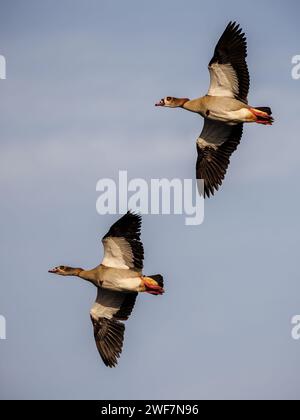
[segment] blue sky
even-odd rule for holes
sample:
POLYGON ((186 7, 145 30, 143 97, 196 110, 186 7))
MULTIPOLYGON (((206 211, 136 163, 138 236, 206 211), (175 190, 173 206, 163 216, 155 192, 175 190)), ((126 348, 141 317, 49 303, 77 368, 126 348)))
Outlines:
POLYGON ((7 80, 0 80, 1 144, 0 162, 1 216, 2 224, 0 250, 1 257, 0 312, 7 319, 7 340, 0 340, 0 398, 166 399, 205 398, 299 398, 300 343, 291 339, 291 317, 300 313, 299 248, 299 104, 300 82, 291 78, 291 57, 300 53, 299 34, 299 3, 295 1, 191 1, 77 1, 2 1, 0 21, 0 53, 7 59, 7 80), (117 369, 106 369, 97 354, 89 314, 97 290, 78 279, 49 276, 47 269, 57 264, 91 267, 97 265, 102 256, 101 238, 116 217, 96 214, 96 183, 101 178, 117 178, 119 169, 127 169, 130 178, 192 178, 195 170, 195 140, 203 126, 200 117, 183 111, 157 109, 152 104, 165 95, 195 97, 206 93, 209 79, 207 68, 215 44, 229 20, 238 20, 247 34, 251 80, 250 103, 255 106, 272 106, 276 122, 272 127, 253 125, 245 127, 242 143, 234 155, 225 181, 219 193, 205 204, 205 223, 197 227, 186 227, 182 216, 144 216, 142 236, 146 252, 145 273, 160 272, 164 275, 167 293, 162 297, 140 296, 132 316, 127 323, 124 350, 117 369))

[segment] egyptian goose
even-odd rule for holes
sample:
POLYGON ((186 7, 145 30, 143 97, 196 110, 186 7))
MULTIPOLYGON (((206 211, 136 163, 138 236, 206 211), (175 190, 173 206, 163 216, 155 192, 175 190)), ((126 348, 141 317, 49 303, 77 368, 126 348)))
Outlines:
POLYGON ((48 272, 64 276, 77 276, 94 284, 98 290, 96 301, 92 307, 90 314, 94 329, 94 335, 97 347, 101 357, 106 366, 113 367, 117 364, 117 359, 120 355, 122 350, 125 327, 121 321, 126 321, 132 312, 138 292, 145 292, 155 295, 160 295, 164 293, 163 284, 163 279, 162 275, 142 276, 144 254, 143 245, 140 239, 141 216, 128 212, 115 223, 111 227, 108 233, 103 237, 102 241, 104 248, 104 256, 101 264, 92 270, 86 270, 64 266, 55 267, 48 272))
POLYGON ((259 124, 269 125, 273 123, 272 113, 270 107, 252 107, 248 105, 247 99, 250 81, 246 60, 247 54, 247 46, 245 34, 237 23, 230 22, 216 45, 213 57, 209 63, 210 85, 207 95, 196 99, 166 97, 154 105, 164 107, 175 108, 179 107, 201 115, 204 119, 204 127, 197 141, 197 147, 198 155, 196 167, 197 179, 204 179, 204 198, 214 194, 221 184, 225 176, 230 161, 230 157, 240 142, 243 130, 243 123, 255 122, 259 124))

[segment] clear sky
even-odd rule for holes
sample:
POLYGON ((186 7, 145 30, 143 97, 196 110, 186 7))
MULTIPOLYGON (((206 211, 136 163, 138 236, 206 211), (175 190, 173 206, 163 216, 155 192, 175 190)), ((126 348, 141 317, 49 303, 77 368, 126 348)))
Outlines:
POLYGON ((7 340, 0 340, 0 398, 166 399, 205 398, 298 398, 300 386, 300 342, 291 339, 291 317, 300 313, 299 238, 299 134, 300 82, 291 78, 292 56, 300 54, 299 1, 202 1, 154 0, 150 1, 0 0, 0 53, 7 59, 7 80, 0 80, 1 144, 0 160, 1 220, 1 258, 0 313, 7 319, 7 340), (142 236, 146 252, 145 273, 161 272, 165 277, 166 293, 163 297, 140 296, 132 316, 127 323, 124 349, 117 369, 107 369, 97 354, 89 313, 97 290, 78 279, 49 275, 46 270, 58 264, 92 267, 98 264, 102 256, 101 238, 117 216, 99 216, 96 212, 96 182, 103 177, 116 178, 120 169, 127 169, 130 177, 155 178, 192 178, 195 174, 195 140, 203 125, 198 116, 179 110, 157 109, 152 105, 164 95, 196 97, 206 93, 209 79, 207 68, 215 44, 229 20, 238 20, 247 34, 251 80, 250 103, 255 106, 272 106, 276 122, 272 127, 253 125, 245 127, 241 145, 233 157, 225 182, 217 195, 205 204, 205 223, 196 227, 185 227, 183 216, 144 216, 142 236))

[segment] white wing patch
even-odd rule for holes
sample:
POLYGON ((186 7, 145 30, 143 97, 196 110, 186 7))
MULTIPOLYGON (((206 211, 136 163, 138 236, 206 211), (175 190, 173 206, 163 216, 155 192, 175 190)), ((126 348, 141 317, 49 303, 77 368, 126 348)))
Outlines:
POLYGON ((125 238, 121 237, 108 237, 103 240, 104 252, 104 257, 102 263, 105 266, 115 268, 123 269, 127 269, 134 268, 134 258, 132 250, 130 245, 125 238))
POLYGON ((222 64, 214 63, 209 66, 210 78, 210 86, 208 91, 208 95, 213 96, 233 97, 238 96, 239 91, 239 87, 238 78, 234 69, 230 64, 222 64))

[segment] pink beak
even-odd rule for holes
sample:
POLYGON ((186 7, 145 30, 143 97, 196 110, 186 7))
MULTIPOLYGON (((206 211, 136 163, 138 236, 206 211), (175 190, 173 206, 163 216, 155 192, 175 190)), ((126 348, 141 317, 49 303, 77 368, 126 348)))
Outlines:
POLYGON ((161 99, 160 101, 155 104, 155 106, 165 106, 165 102, 164 99, 161 99))
POLYGON ((48 273, 57 273, 58 271, 58 269, 57 268, 53 268, 53 269, 48 270, 48 273))

